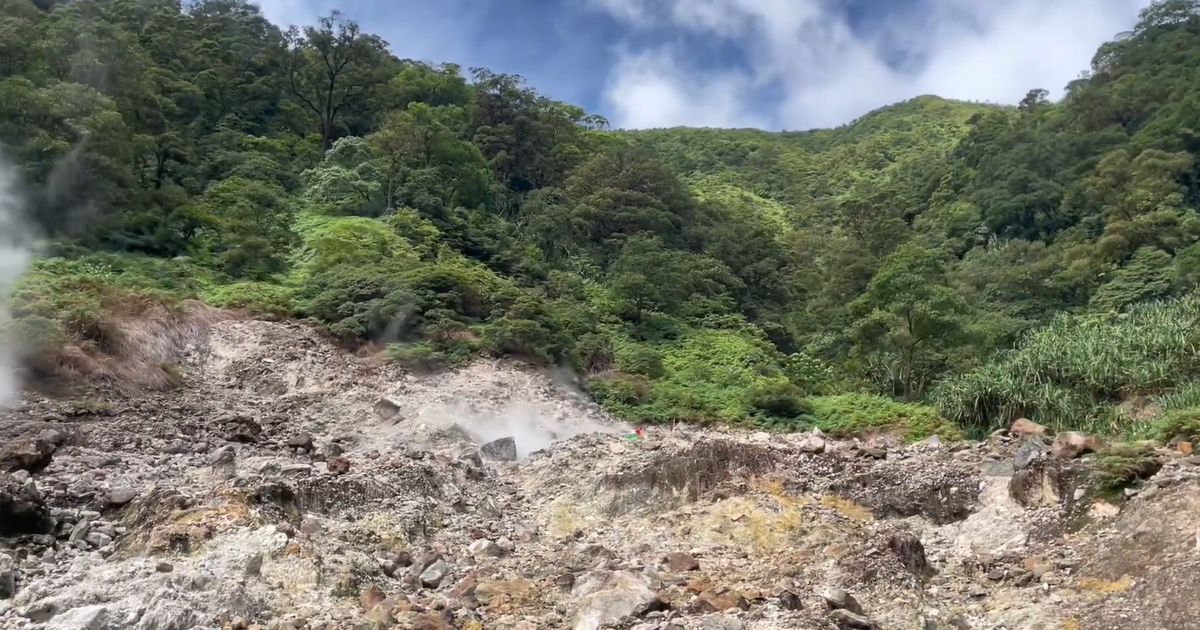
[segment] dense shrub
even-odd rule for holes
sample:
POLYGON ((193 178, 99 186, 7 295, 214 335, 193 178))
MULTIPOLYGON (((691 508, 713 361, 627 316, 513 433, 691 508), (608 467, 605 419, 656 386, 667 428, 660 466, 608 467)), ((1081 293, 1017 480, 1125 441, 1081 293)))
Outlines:
POLYGON ((948 439, 958 439, 962 437, 961 431, 953 424, 938 414, 937 409, 919 404, 897 402, 885 397, 869 394, 841 394, 830 396, 815 397, 808 400, 815 425, 824 431, 836 436, 859 434, 874 430, 899 431, 909 440, 917 440, 933 435, 948 439))
POLYGON ((242 310, 260 317, 273 318, 285 318, 294 315, 297 311, 294 289, 276 284, 261 282, 240 282, 232 284, 217 286, 204 291, 200 296, 203 301, 215 307, 242 310))
POLYGON ((1056 427, 1077 426, 1098 415, 1109 405, 1133 396, 1167 392, 1200 376, 1200 297, 1194 294, 1178 300, 1137 305, 1119 314, 1064 315, 1026 337, 1018 346, 983 367, 948 381, 934 392, 934 402, 948 418, 982 429, 999 427, 1022 415, 1056 427))

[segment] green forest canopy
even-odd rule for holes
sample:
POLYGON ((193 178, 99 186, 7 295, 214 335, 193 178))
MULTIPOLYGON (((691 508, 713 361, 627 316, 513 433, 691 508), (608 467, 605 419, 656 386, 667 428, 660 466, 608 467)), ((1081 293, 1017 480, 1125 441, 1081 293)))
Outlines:
POLYGON ((53 244, 51 257, 38 261, 15 298, 15 322, 32 368, 47 370, 64 345, 104 352, 103 317, 111 308, 192 298, 270 316, 311 318, 347 344, 386 343, 392 358, 425 370, 458 365, 484 353, 576 368, 597 401, 632 421, 718 421, 789 429, 871 415, 860 424, 942 426, 938 413, 978 432, 1024 415, 1061 425, 1127 427, 1131 400, 1186 400, 1198 373, 1195 292, 1200 274, 1200 0, 1163 0, 1147 8, 1132 31, 1104 45, 1059 103, 1035 88, 1015 108, 956 102, 927 96, 881 109, 838 129, 784 133, 707 129, 612 131, 603 119, 539 95, 515 76, 396 59, 385 42, 335 13, 312 27, 280 31, 246 0, 0 0, 0 144, 32 185, 32 218, 53 244), (1170 371, 1153 371, 1160 350, 1172 357, 1170 371))

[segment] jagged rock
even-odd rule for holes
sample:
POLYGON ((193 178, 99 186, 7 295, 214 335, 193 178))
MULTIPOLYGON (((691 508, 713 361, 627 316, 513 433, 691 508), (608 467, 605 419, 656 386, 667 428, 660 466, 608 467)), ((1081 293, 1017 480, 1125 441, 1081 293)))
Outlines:
POLYGON ((848 630, 877 630, 879 627, 877 623, 865 616, 847 609, 835 609, 829 613, 829 619, 841 629, 848 630))
POLYGON ((243 573, 248 577, 257 577, 261 575, 263 563, 264 563, 264 554, 260 552, 254 554, 248 559, 243 573))
POLYGON ((803 608, 803 603, 798 591, 794 584, 790 580, 779 584, 770 590, 770 596, 779 601, 780 606, 786 610, 799 610, 803 608))
POLYGON ((491 557, 499 557, 504 555, 504 550, 495 542, 485 539, 473 541, 468 547, 468 549, 472 556, 476 558, 491 557))
POLYGON ((217 420, 224 428, 224 436, 227 441, 250 444, 259 442, 262 431, 262 425, 247 415, 228 413, 218 416, 217 420))
POLYGON ((69 535, 68 540, 69 543, 75 543, 79 541, 83 541, 88 533, 91 525, 91 521, 87 519, 81 519, 72 529, 69 535))
POLYGON ((422 584, 429 588, 437 588, 450 573, 450 566, 443 560, 439 559, 432 563, 420 573, 419 578, 422 584))
POLYGON ((382 420, 386 422, 396 422, 399 418, 401 410, 397 404, 385 397, 381 397, 376 403, 374 407, 376 415, 382 420))
POLYGON ((54 616, 45 626, 45 630, 107 630, 110 626, 110 612, 107 606, 101 605, 91 605, 72 609, 54 616))
POLYGON ((665 557, 664 562, 670 571, 677 573, 695 571, 700 568, 700 563, 695 557, 688 553, 680 552, 671 552, 665 557))
POLYGON ((47 467, 51 462, 58 447, 53 441, 39 437, 18 439, 0 448, 0 471, 11 472, 23 470, 33 473, 38 473, 47 467))
POLYGON ((17 569, 16 562, 7 554, 0 553, 0 600, 9 599, 15 595, 16 591, 17 569))
POLYGON ((1041 437, 1047 434, 1047 428, 1026 418, 1019 418, 1012 423, 1009 429, 1010 434, 1017 437, 1041 437))
POLYGON ((748 608, 748 602, 740 593, 726 589, 709 589, 702 592, 697 598, 696 609, 701 612, 721 612, 734 609, 748 608))
POLYGON ((910 533, 896 533, 889 538, 889 547, 909 572, 925 581, 930 578, 936 573, 928 561, 923 544, 918 537, 910 533))
POLYGON ((815 434, 808 434, 797 443, 797 447, 800 451, 808 453, 821 453, 825 451, 826 447, 826 441, 822 436, 815 434))
POLYGON ((514 437, 506 437, 484 444, 480 449, 481 454, 490 459, 498 461, 516 461, 518 456, 514 437))
POLYGON ((1049 452, 1049 448, 1045 444, 1040 437, 1026 437, 1021 442, 1016 451, 1013 462, 1013 466, 1015 470, 1022 470, 1029 467, 1049 452))
POLYGON ((1075 431, 1069 431, 1057 434, 1051 446, 1051 450, 1055 457, 1066 459, 1072 459, 1084 454, 1097 451, 1100 447, 1100 440, 1094 436, 1090 436, 1084 433, 1075 431))
POLYGON ((606 624, 611 624, 629 616, 639 616, 653 610, 661 609, 665 605, 656 593, 650 589, 644 577, 625 571, 594 571, 583 575, 575 583, 573 595, 578 601, 578 610, 572 628, 576 630, 596 630, 606 624))
POLYGON ((855 598, 849 593, 843 589, 834 587, 821 591, 820 595, 831 610, 847 610, 857 614, 863 614, 863 608, 855 598))
POLYGON ((209 455, 209 464, 215 467, 223 465, 231 465, 235 462, 236 456, 236 448, 232 446, 225 446, 215 450, 209 455))
POLYGON ((53 531, 54 524, 36 486, 30 478, 20 482, 14 475, 0 471, 0 535, 27 534, 47 534, 53 531))
POLYGON ((299 433, 287 439, 286 446, 293 449, 302 449, 306 451, 312 451, 314 444, 312 436, 307 433, 299 433))

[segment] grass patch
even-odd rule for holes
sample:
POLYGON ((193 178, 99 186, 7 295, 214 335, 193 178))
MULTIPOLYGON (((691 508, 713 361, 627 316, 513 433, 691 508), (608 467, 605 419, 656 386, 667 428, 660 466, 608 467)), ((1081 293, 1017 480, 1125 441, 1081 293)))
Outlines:
POLYGON ((298 310, 294 289, 276 284, 250 281, 212 287, 204 291, 200 297, 206 303, 218 308, 242 310, 256 316, 272 319, 282 319, 295 315, 298 310))
POLYGON ((944 418, 933 407, 912 403, 902 403, 878 395, 853 393, 809 398, 814 426, 834 436, 849 436, 875 430, 899 430, 907 440, 914 441, 934 435, 950 440, 962 439, 963 433, 958 427, 944 418))
POLYGON ((1151 477, 1161 469, 1162 465, 1154 453, 1152 444, 1144 442, 1114 444, 1102 450, 1095 459, 1093 470, 1093 479, 1102 492, 1111 495, 1118 495, 1126 488, 1131 487, 1151 477))

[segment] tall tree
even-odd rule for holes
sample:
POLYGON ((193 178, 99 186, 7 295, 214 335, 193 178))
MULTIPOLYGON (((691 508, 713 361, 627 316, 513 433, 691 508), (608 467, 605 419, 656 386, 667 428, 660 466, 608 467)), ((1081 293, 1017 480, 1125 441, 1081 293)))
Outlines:
POLYGON ((288 77, 290 92, 317 120, 322 150, 329 150, 337 136, 339 121, 353 108, 365 109, 372 90, 384 81, 389 58, 384 41, 375 35, 362 34, 357 23, 343 18, 336 10, 329 16, 322 18, 316 26, 305 27, 302 31, 294 28, 288 32, 291 54, 288 77))

